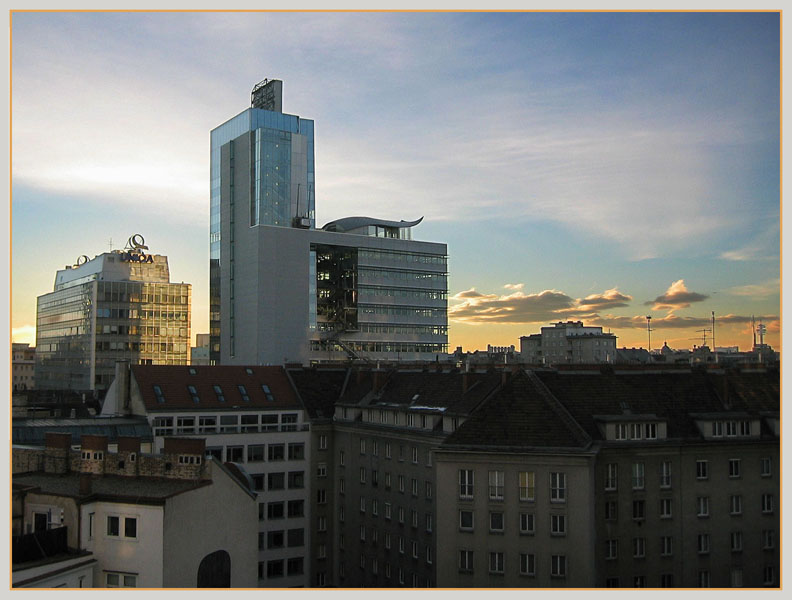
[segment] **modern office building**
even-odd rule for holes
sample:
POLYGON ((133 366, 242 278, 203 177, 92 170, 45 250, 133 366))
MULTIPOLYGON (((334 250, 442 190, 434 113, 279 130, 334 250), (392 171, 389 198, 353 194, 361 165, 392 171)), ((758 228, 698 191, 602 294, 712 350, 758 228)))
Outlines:
POLYGON ((171 283, 167 256, 147 253, 142 236, 134 235, 130 239, 126 249, 102 253, 91 259, 82 255, 77 263, 57 272, 53 292, 39 296, 37 301, 36 356, 35 376, 37 389, 52 390, 105 391, 113 379, 116 360, 127 360, 134 364, 187 364, 189 355, 191 284, 171 283))
POLYGON ((281 113, 281 81, 265 81, 253 88, 251 107, 211 132, 210 273, 210 360, 226 364, 281 364, 288 362, 306 363, 358 357, 366 359, 432 360, 447 352, 447 253, 445 244, 412 241, 411 228, 421 222, 352 217, 337 220, 315 229, 314 124, 309 120, 281 113))
POLYGON ((553 326, 541 327, 541 333, 520 337, 520 353, 525 363, 550 365, 557 364, 613 363, 616 356, 616 336, 611 333, 604 333, 602 327, 584 326, 581 321, 556 322, 553 326))

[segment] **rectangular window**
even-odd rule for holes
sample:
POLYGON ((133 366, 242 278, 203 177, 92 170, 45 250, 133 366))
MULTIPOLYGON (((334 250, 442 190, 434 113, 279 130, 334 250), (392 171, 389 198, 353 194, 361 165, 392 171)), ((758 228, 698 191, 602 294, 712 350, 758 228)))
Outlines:
POLYGON ((300 489, 304 488, 304 471, 298 471, 294 472, 289 472, 288 477, 288 489, 300 489))
POLYGON ((366 483, 366 471, 365 467, 360 467, 359 473, 360 481, 361 485, 366 483))
POLYGON ((360 454, 363 455, 366 453, 366 443, 365 439, 360 439, 360 454))
POLYGON ((773 566, 765 566, 763 570, 763 585, 768 586, 773 586, 775 583, 775 571, 773 566))
POLYGON ((566 520, 565 515, 555 514, 551 514, 551 535, 566 535, 566 520))
POLYGON ((743 574, 742 569, 738 568, 732 568, 730 571, 730 584, 732 588, 739 588, 743 587, 743 574))
POLYGON ((664 498, 660 500, 660 518, 672 518, 672 499, 668 498, 664 498))
POLYGON ((404 493, 405 489, 405 480, 403 475, 398 475, 398 490, 400 493, 404 493))
POLYGON ((372 515, 376 517, 377 515, 378 517, 378 500, 376 499, 372 499, 371 510, 372 515))
POLYGON ((618 464, 614 463, 609 463, 606 467, 605 490, 608 491, 613 491, 617 490, 618 484, 618 464))
POLYGON ((465 499, 473 499, 474 481, 474 470, 459 469, 459 497, 465 499))
POLYGON ((660 476, 660 487, 665 488, 671 487, 671 461, 664 461, 661 463, 660 476))
POLYGON ((524 471, 518 473, 519 495, 519 499, 522 501, 535 501, 535 472, 524 471))
POLYGON ((550 495, 551 502, 565 502, 566 498, 566 475, 562 472, 550 472, 551 488, 551 497, 550 495))
POLYGON ((645 485, 645 468, 644 463, 633 463, 632 468, 632 489, 644 489, 645 485))
POLYGON ((390 442, 386 442, 385 447, 385 458, 387 459, 391 459, 391 444, 390 442))
POLYGON ((318 442, 318 449, 321 450, 326 450, 328 446, 327 445, 327 439, 328 441, 327 435, 319 435, 318 442))
POLYGON ((474 516, 473 511, 467 510, 459 510, 459 526, 460 530, 472 531, 474 527, 474 516))
POLYGON ((345 454, 344 450, 340 450, 339 453, 339 462, 340 466, 345 466, 345 454))
POLYGON ((657 423, 646 423, 645 426, 645 439, 657 439, 657 423))
POLYGON ((673 538, 670 536, 661 536, 661 556, 671 556, 673 553, 673 538))
POLYGON ((698 534, 697 539, 697 552, 700 554, 708 554, 710 551, 710 538, 709 534, 704 533, 702 534, 698 534))
POLYGON ((707 479, 708 477, 708 460, 696 460, 696 478, 700 480, 707 479))
POLYGON ((620 586, 620 582, 618 577, 607 577, 605 583, 605 587, 608 588, 617 588, 620 586))
POLYGON ((339 477, 339 493, 344 495, 345 491, 345 480, 342 476, 340 479, 339 477))
POLYGON ((418 512, 415 510, 411 510, 411 523, 413 528, 417 528, 418 526, 418 512))
POLYGON ((762 494, 762 513, 769 514, 773 513, 774 507, 773 498, 773 494, 762 494))
POLYGON ((702 588, 706 588, 710 587, 710 572, 707 570, 700 570, 698 573, 698 587, 702 588))
POLYGON ((501 512, 489 512, 490 520, 490 532, 504 532, 504 514, 501 512))
POLYGON ((632 504, 633 504, 633 520, 641 520, 645 518, 645 500, 634 500, 632 504))
POLYGON ((360 511, 361 513, 365 513, 366 511, 366 502, 365 497, 360 497, 360 511))
POLYGON ((418 481, 416 478, 412 478, 411 481, 411 493, 413 497, 418 497, 418 481))
POLYGON ((268 519, 277 519, 284 518, 285 512, 285 507, 283 502, 270 502, 267 506, 267 515, 268 519))
POLYGON ((489 572, 493 574, 503 574, 505 561, 503 552, 489 552, 489 572))
POLYGON ((565 555, 551 555, 551 577, 566 577, 567 573, 567 563, 565 555))
POLYGON ((262 443, 262 445, 247 445, 247 462, 263 462, 265 459, 265 447, 262 443))
POLYGON ((327 524, 326 517, 324 516, 319 516, 317 522, 317 530, 320 532, 326 532, 327 528, 327 524))
POLYGON ((373 440, 372 443, 372 455, 375 456, 379 456, 379 444, 377 440, 373 440))
POLYGON ((742 540, 742 532, 731 532, 730 537, 730 544, 732 552, 741 552, 743 547, 742 540))
POLYGON ((288 460, 304 460, 304 443, 290 443, 288 447, 288 460))
POLYGON ((426 513, 425 516, 425 528, 426 532, 430 532, 432 531, 433 521, 433 517, 431 513, 426 513))
POLYGON ((418 546, 418 542, 416 541, 412 541, 411 544, 412 553, 412 557, 417 559, 419 556, 418 546))
POLYGON ((317 489, 317 504, 326 504, 326 490, 324 489, 317 489))
POLYGON ((646 586, 646 577, 643 575, 637 575, 633 577, 633 587, 636 588, 645 588, 646 586))
POLYGON ((360 540, 361 542, 365 542, 366 538, 366 530, 365 526, 361 525, 360 528, 360 540))
POLYGON ((425 482, 425 495, 426 499, 431 499, 433 494, 432 489, 432 482, 428 480, 426 481, 425 482))
POLYGON ((113 537, 118 537, 120 533, 120 518, 117 516, 107 516, 107 535, 113 537))
POLYGON ((762 547, 766 550, 775 548, 775 534, 774 530, 763 530, 762 533, 763 546, 762 547))
POLYGON ((318 463, 317 466, 317 477, 322 478, 326 477, 327 473, 327 467, 326 463, 318 463))
POLYGON ((398 521, 400 524, 404 524, 405 520, 405 509, 402 507, 398 507, 398 521))
POLYGON ((280 461, 284 460, 285 456, 285 448, 284 444, 270 444, 268 447, 268 461, 280 461))
POLYGON ((124 520, 124 537, 129 538, 137 538, 137 518, 125 517, 124 520))
POLYGON ((403 536, 399 536, 399 538, 398 549, 400 554, 404 554, 405 552, 405 540, 403 536))
POLYGON ((618 540, 612 539, 606 541, 605 556, 606 560, 616 560, 618 557, 618 540))
POLYGON ((634 537, 633 540, 633 558, 641 558, 645 557, 645 538, 641 537, 634 537))
POLYGON ((771 458, 767 457, 765 458, 761 458, 760 469, 760 473, 762 477, 768 477, 772 476, 772 462, 771 458))
POLYGON ((418 464, 418 448, 413 446, 412 449, 412 463, 414 464, 418 464))
POLYGON ((304 516, 304 500, 289 500, 288 503, 288 517, 292 518, 304 516))
POLYGON ((530 513, 520 513, 520 533, 526 535, 534 535, 535 531, 535 518, 534 514, 530 513))
POLYGON ((606 501, 604 504, 605 519, 611 521, 618 519, 618 503, 615 501, 606 501))
POLYGON ((285 489, 285 473, 281 472, 274 473, 268 473, 268 490, 280 490, 285 489))
POLYGON ((426 549, 426 560, 427 564, 432 564, 433 561, 432 552, 431 546, 427 545, 425 551, 426 549))
POLYGON ((489 471, 489 498, 492 500, 502 500, 504 496, 504 471, 489 471))
POLYGON ((391 519, 391 503, 386 502, 385 504, 384 502, 384 517, 387 521, 391 519))
POLYGON ((466 572, 473 572, 473 550, 459 550, 459 570, 466 572))
POLYGON ((628 425, 623 423, 617 423, 615 426, 615 439, 619 440, 628 439, 628 425))
POLYGON ((339 521, 343 523, 345 520, 345 507, 346 506, 342 505, 339 508, 339 521))
MULTIPOLYGON (((281 530, 277 531, 271 531, 267 532, 267 548, 270 549, 282 548, 284 545, 285 536, 284 535, 284 531, 281 530)), ((259 547, 263 549, 262 547, 263 541, 262 537, 264 532, 259 532, 259 547)))
POLYGON ((271 560, 267 562, 267 578, 276 578, 283 577, 284 573, 284 562, 281 558, 280 560, 271 560))
POLYGON ((741 470, 740 469, 740 459, 729 459, 729 478, 739 478, 741 470))
POLYGON ((730 495, 730 514, 735 515, 742 514, 742 499, 740 495, 730 495))
POLYGON ((697 497, 697 517, 709 517, 709 497, 697 497))
POLYGON ((242 462, 243 458, 244 446, 227 446, 226 449, 226 460, 229 462, 242 462))

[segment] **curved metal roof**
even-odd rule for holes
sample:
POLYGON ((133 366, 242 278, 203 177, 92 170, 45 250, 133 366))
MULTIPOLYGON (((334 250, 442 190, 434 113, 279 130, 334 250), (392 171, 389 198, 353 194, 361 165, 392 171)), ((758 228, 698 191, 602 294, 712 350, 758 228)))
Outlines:
POLYGON ((344 218, 329 222, 322 227, 322 230, 334 232, 345 232, 371 225, 386 227, 403 228, 412 227, 418 224, 422 221, 423 217, 421 217, 417 220, 413 221, 392 221, 379 219, 363 216, 353 216, 344 218))

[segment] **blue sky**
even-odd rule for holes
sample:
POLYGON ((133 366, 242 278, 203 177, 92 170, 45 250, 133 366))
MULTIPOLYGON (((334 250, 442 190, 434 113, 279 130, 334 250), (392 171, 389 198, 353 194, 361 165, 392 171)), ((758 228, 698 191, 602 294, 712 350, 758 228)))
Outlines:
POLYGON ((193 333, 207 331, 209 130, 248 107, 251 86, 265 77, 284 80, 284 111, 316 120, 317 223, 359 213, 393 220, 425 217, 413 237, 448 243, 450 259, 450 345, 470 349, 509 344, 551 322, 571 318, 612 328, 622 346, 646 345, 645 314, 653 315, 653 345, 693 346, 714 309, 718 318, 716 345, 750 345, 750 315, 765 317, 771 344, 779 348, 779 17, 773 13, 351 14, 185 13, 163 14, 14 13, 12 30, 13 268, 12 327, 17 340, 29 336, 35 321, 35 297, 52 289, 55 271, 84 254, 93 255, 122 245, 132 233, 142 233, 152 251, 169 255, 172 279, 193 283, 193 333))

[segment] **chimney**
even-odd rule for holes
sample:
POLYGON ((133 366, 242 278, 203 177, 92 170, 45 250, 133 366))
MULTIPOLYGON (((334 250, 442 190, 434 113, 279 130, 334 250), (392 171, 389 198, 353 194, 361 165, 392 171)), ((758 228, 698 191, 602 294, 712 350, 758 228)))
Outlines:
POLYGON ((65 433, 45 432, 44 471, 47 473, 64 474, 70 471, 70 459, 71 437, 71 433, 65 433))
POLYGON ((92 477, 90 473, 81 473, 79 479, 79 494, 82 496, 89 496, 92 492, 92 477))
POLYGON ((118 452, 133 453, 139 454, 141 447, 141 441, 140 437, 130 437, 118 436, 118 452))

